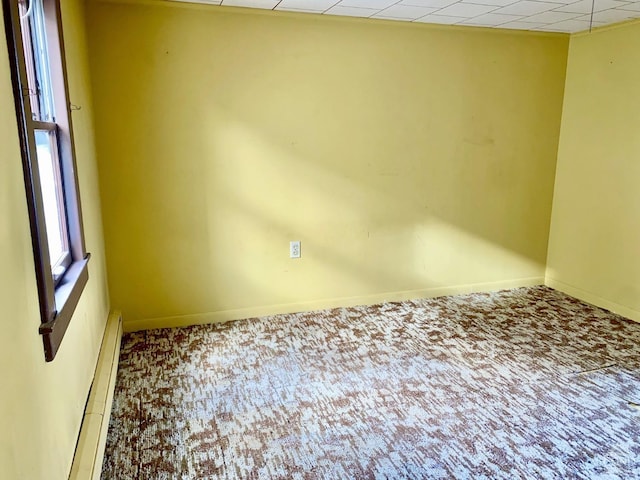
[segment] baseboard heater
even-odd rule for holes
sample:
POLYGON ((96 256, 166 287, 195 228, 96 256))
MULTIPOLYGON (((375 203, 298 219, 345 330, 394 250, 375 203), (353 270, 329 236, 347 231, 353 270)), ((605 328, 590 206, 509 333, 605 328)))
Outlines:
POLYGON ((116 379, 122 334, 122 318, 120 312, 114 312, 108 318, 96 368, 95 374, 84 415, 69 479, 74 480, 99 480, 101 473, 103 459, 116 379))

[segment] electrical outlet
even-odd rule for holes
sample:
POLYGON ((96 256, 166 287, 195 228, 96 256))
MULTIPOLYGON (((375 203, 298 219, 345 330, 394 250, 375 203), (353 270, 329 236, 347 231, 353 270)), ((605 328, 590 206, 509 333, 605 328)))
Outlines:
POLYGON ((300 258, 301 256, 301 248, 300 241, 291 241, 290 244, 290 258, 300 258))

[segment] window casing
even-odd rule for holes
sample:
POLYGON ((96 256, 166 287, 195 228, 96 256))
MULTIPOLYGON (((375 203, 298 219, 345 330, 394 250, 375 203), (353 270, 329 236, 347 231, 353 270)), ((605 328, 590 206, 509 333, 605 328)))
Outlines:
POLYGON ((19 130, 25 183, 30 220, 33 251, 40 305, 41 321, 39 331, 42 336, 46 361, 53 361, 88 278, 87 264, 89 256, 85 250, 73 141, 63 45, 59 0, 2 0, 19 130))

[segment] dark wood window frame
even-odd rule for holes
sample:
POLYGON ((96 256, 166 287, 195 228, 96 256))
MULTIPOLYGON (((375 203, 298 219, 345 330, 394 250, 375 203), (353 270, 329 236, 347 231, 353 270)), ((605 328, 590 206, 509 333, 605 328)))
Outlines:
MULTIPOLYGON (((30 96, 34 93, 29 87, 27 69, 30 53, 25 57, 22 35, 20 0, 2 0, 19 134, 30 224, 41 319, 39 332, 42 336, 46 362, 54 359, 88 279, 87 263, 90 255, 86 254, 76 168, 71 113, 69 101, 61 17, 59 0, 43 0, 46 41, 51 79, 55 121, 40 121, 32 110, 30 96), (54 275, 51 265, 37 155, 35 135, 35 130, 45 130, 54 133, 57 140, 58 157, 66 217, 66 233, 68 237, 70 258, 64 260, 63 271, 54 275)), ((30 0, 26 0, 27 7, 30 0)))

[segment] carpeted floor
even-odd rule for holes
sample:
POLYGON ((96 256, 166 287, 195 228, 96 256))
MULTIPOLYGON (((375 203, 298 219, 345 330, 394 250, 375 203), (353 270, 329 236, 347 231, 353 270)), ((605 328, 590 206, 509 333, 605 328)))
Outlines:
POLYGON ((212 325, 138 332, 124 336, 102 479, 306 479, 531 478, 640 479, 640 325, 542 286, 514 290, 276 316, 212 325))

